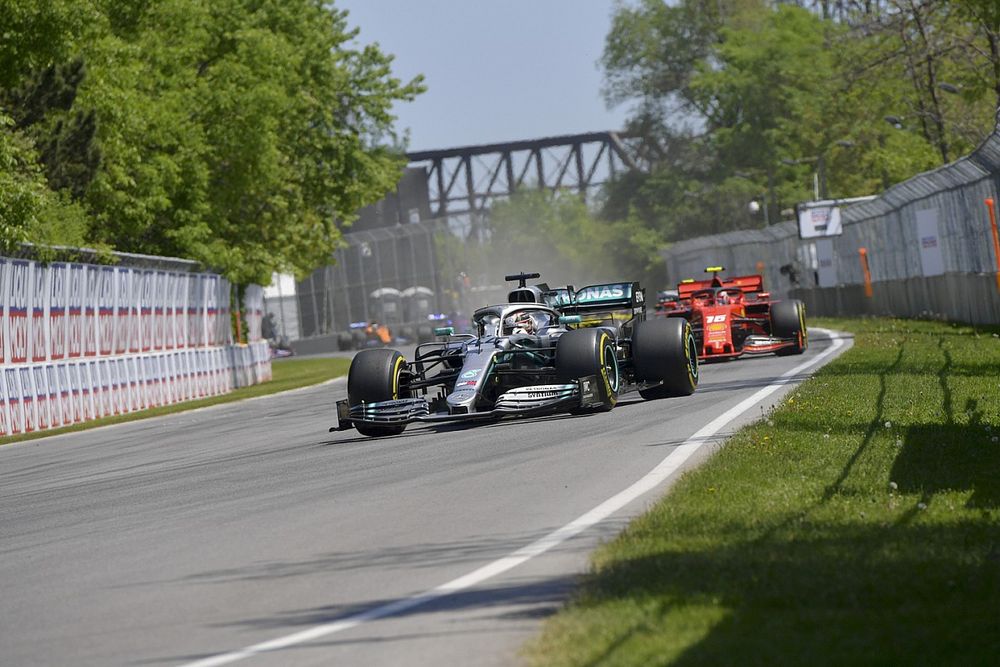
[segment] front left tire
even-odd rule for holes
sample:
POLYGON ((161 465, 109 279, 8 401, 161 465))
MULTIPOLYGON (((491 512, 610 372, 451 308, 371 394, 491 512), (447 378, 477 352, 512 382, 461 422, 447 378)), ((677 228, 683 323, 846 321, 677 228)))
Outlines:
MULTIPOLYGON (((406 362, 401 354, 396 350, 375 348, 363 350, 357 353, 352 361, 348 376, 348 395, 349 405, 353 407, 361 404, 393 400, 404 397, 405 391, 400 382, 401 374, 406 362)), ((406 424, 392 425, 358 423, 354 425, 362 435, 375 436, 398 435, 404 431, 406 424)))
POLYGON ((637 379, 649 382, 660 382, 659 385, 639 390, 640 395, 647 400, 691 395, 697 387, 699 375, 698 348, 690 323, 686 319, 678 317, 666 317, 636 323, 632 339, 632 350, 637 379))
POLYGON ((558 379, 568 382, 587 376, 597 376, 603 401, 596 411, 609 411, 616 406, 621 379, 617 357, 615 341, 606 330, 593 328, 570 331, 561 335, 556 346, 555 363, 558 379))

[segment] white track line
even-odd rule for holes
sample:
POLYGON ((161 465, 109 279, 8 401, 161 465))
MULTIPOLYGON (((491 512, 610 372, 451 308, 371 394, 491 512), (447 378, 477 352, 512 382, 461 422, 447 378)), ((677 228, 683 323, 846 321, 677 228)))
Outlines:
POLYGON ((656 487, 672 475, 702 446, 732 421, 761 401, 792 381, 793 377, 834 354, 844 345, 845 338, 830 330, 816 328, 812 330, 827 334, 833 341, 831 347, 816 356, 784 373, 773 383, 761 389, 714 419, 677 447, 651 471, 630 486, 571 522, 532 543, 482 567, 430 590, 377 607, 334 622, 321 624, 305 630, 231 652, 188 663, 181 667, 215 667, 300 644, 355 627, 369 621, 391 616, 479 584, 548 551, 596 524, 656 487))

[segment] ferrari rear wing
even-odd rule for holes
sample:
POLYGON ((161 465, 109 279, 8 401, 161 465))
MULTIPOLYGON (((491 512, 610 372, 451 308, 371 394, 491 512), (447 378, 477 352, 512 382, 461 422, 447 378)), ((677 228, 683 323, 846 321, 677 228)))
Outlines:
POLYGON ((728 278, 722 280, 715 278, 708 280, 692 281, 682 281, 678 286, 678 298, 683 299, 690 298, 693 293, 702 290, 716 288, 736 288, 747 294, 763 292, 763 278, 759 275, 750 275, 728 278))

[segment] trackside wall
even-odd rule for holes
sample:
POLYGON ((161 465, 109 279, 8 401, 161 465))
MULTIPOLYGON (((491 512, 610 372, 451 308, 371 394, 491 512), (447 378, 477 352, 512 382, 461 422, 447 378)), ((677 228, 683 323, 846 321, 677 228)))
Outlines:
POLYGON ((230 321, 230 284, 218 274, 192 272, 193 264, 180 260, 122 255, 115 266, 70 262, 41 263, 28 259, 0 257, 0 436, 43 430, 219 394, 271 378, 268 345, 259 337, 264 294, 258 286, 247 289, 245 303, 249 345, 233 345, 230 321))
POLYGON ((907 317, 938 317, 980 324, 1000 324, 1000 294, 997 287, 992 232, 985 198, 997 199, 1000 188, 1000 130, 996 130, 975 152, 954 162, 896 185, 872 200, 842 208, 843 235, 832 238, 832 255, 824 257, 814 241, 799 240, 796 222, 785 222, 762 230, 742 231, 688 240, 663 250, 670 284, 688 277, 699 278, 706 266, 723 264, 729 274, 763 272, 766 286, 779 295, 801 298, 811 314, 843 316, 873 314, 907 317), (859 249, 866 248, 873 285, 871 298, 865 295, 859 249), (820 261, 835 279, 831 287, 818 287, 820 261), (798 285, 780 271, 782 266, 793 268, 798 275, 798 285), (936 233, 928 232, 927 220, 936 221, 936 233))

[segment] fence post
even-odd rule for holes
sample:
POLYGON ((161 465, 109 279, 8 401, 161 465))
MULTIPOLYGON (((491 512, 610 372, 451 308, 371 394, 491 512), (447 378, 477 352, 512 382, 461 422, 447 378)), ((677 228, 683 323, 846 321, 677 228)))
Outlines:
POLYGON ((865 295, 868 299, 873 297, 873 291, 869 266, 867 249, 863 247, 858 249, 864 277, 864 285, 865 295))
POLYGON ((1000 234, 998 230, 994 198, 986 198, 984 201, 988 209, 991 224, 995 262, 997 266, 996 281, 998 292, 1000 292, 1000 234))

